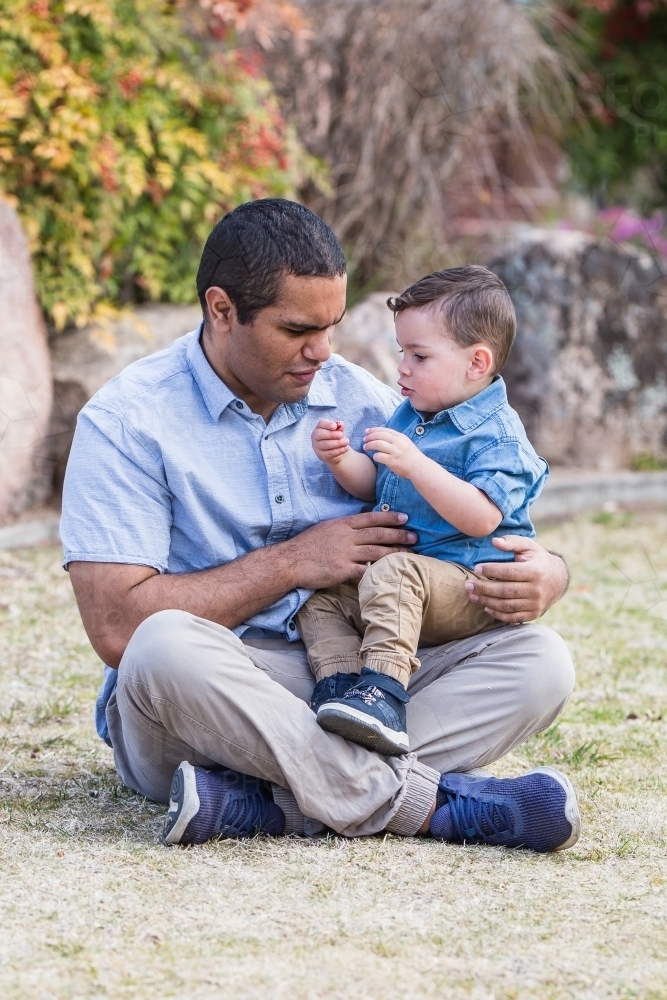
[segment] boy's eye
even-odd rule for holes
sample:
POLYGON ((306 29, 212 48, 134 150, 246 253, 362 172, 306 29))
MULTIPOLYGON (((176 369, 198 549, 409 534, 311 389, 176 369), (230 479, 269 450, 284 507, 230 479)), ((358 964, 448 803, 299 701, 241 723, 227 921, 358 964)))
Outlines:
POLYGON ((414 356, 417 360, 422 361, 426 359, 426 356, 419 354, 414 354, 414 356))

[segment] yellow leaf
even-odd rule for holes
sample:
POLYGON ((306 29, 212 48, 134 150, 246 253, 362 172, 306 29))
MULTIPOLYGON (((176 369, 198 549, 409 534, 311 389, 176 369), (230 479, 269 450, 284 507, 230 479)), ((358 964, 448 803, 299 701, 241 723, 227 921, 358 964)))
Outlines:
POLYGON ((62 302, 57 302, 52 306, 51 311, 56 329, 61 330, 63 329, 67 320, 69 312, 67 305, 62 302))

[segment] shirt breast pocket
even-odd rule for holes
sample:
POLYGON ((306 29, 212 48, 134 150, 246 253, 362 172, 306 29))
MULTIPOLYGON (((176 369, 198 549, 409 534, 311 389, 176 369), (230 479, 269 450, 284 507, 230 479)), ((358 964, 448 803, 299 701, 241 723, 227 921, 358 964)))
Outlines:
POLYGON ((302 483, 307 499, 317 514, 317 520, 324 520, 343 516, 360 511, 364 506, 363 502, 353 497, 339 485, 327 468, 320 462, 321 468, 308 469, 302 478, 302 483))

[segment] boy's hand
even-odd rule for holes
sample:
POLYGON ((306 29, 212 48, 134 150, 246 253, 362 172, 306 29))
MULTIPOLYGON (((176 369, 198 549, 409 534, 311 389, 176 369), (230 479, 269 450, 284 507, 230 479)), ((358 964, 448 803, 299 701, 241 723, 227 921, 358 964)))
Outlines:
POLYGON ((423 455, 410 439, 406 435, 384 427, 366 429, 363 447, 365 451, 374 451, 373 459, 377 462, 387 465, 394 473, 404 478, 411 478, 418 463, 423 459, 423 455))
POLYGON ((349 449, 349 440, 344 435, 344 423, 340 421, 320 420, 311 436, 312 447, 319 459, 329 465, 337 465, 349 449))

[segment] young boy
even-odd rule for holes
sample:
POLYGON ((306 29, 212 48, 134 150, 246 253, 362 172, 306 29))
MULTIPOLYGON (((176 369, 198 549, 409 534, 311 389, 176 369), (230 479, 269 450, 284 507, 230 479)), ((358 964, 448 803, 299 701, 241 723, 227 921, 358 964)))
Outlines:
POLYGON ((406 722, 407 684, 419 665, 417 646, 433 646, 498 627, 498 622, 470 599, 465 585, 478 563, 514 558, 494 547, 491 540, 506 533, 535 536, 528 509, 542 489, 548 473, 547 463, 533 451, 517 413, 509 407, 500 371, 506 362, 516 331, 515 311, 503 282, 484 266, 463 266, 429 274, 387 303, 394 313, 397 338, 403 357, 399 367, 401 394, 406 397, 385 426, 367 429, 363 449, 374 456, 351 450, 341 422, 321 420, 312 435, 313 448, 341 486, 357 498, 376 502, 375 510, 405 512, 419 540, 411 551, 390 554, 369 566, 358 585, 352 581, 314 594, 299 612, 298 624, 317 683, 311 703, 321 727, 385 755, 399 755, 409 750, 406 722))

